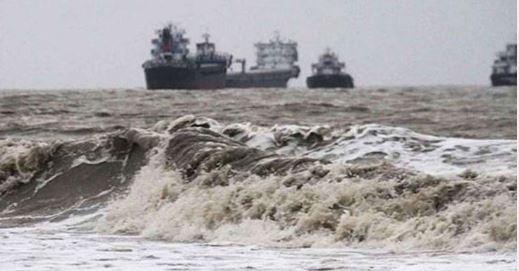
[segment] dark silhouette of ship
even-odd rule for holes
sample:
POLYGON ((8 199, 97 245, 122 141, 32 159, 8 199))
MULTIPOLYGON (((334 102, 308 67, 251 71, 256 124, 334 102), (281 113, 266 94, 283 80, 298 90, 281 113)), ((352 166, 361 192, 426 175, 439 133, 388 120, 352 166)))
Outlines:
POLYGON ((508 44, 505 51, 500 52, 497 54, 497 58, 494 62, 492 69, 491 80, 492 86, 517 86, 517 44, 508 44))
POLYGON ((337 55, 328 48, 324 54, 320 55, 318 63, 312 64, 312 71, 313 75, 308 77, 306 81, 308 88, 354 88, 354 83, 353 79, 349 74, 342 72, 342 69, 345 68, 345 63, 339 61, 337 55))
POLYGON ((225 81, 226 71, 231 62, 231 56, 226 54, 216 52, 214 43, 209 42, 209 34, 204 34, 204 42, 196 43, 196 53, 191 55, 188 48, 189 40, 184 37, 185 31, 170 24, 157 32, 158 38, 151 40, 154 47, 151 51, 152 58, 141 65, 144 69, 147 87, 149 89, 216 89, 225 87, 225 81))
POLYGON ((298 59, 297 43, 289 40, 285 41, 280 38, 277 32, 274 38, 266 43, 259 42, 253 45, 256 47, 256 66, 252 67, 249 71, 246 71, 246 59, 237 59, 233 61, 241 64, 241 72, 228 72, 226 78, 226 88, 272 88, 274 87, 283 88, 287 87, 287 82, 292 78, 297 78, 300 72, 300 68, 294 64, 298 59))

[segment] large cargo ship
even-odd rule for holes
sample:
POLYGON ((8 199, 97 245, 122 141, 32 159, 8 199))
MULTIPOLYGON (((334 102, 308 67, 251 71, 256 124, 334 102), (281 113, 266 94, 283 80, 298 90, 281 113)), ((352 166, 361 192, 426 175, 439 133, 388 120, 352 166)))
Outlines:
POLYGON ((492 67, 492 73, 490 78, 491 80, 492 86, 504 86, 517 85, 517 44, 508 44, 505 51, 499 52, 495 61, 492 67))
POLYGON ((287 41, 281 39, 277 32, 275 37, 266 43, 261 42, 254 45, 256 48, 256 66, 252 67, 249 71, 246 71, 246 59, 237 59, 234 61, 241 64, 241 70, 238 72, 228 72, 226 78, 226 88, 272 88, 274 87, 283 88, 287 87, 287 82, 292 78, 298 78, 300 71, 300 67, 294 64, 298 59, 297 43, 289 40, 287 41))
POLYGON ((142 67, 144 68, 146 83, 148 89, 216 89, 225 87, 225 79, 226 71, 230 63, 230 55, 216 52, 214 43, 209 42, 209 34, 204 34, 204 41, 196 44, 196 52, 194 55, 190 54, 188 48, 189 40, 184 37, 185 31, 170 24, 157 32, 158 37, 152 40, 153 48, 151 51, 152 59, 143 63, 142 67))
POLYGON ((354 83, 353 78, 348 74, 341 71, 345 68, 345 63, 339 61, 337 55, 328 48, 319 58, 318 63, 312 64, 312 71, 313 75, 307 78, 306 82, 309 88, 354 88, 354 83))

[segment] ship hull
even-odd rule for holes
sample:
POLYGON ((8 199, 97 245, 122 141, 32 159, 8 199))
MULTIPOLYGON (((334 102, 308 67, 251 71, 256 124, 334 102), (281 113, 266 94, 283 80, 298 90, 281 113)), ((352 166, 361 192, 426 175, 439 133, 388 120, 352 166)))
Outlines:
POLYGON ((492 74, 490 78, 491 80, 492 86, 516 86, 517 84, 517 74, 515 73, 511 74, 492 74))
POLYGON ((353 78, 348 74, 336 74, 328 75, 319 74, 308 77, 306 81, 308 88, 353 88, 354 86, 353 78))
POLYGON ((225 87, 226 66, 206 67, 185 67, 163 66, 157 66, 155 67, 149 67, 144 69, 145 71, 146 84, 148 89, 218 89, 225 87))
POLYGON ((291 78, 296 77, 292 71, 285 71, 277 72, 272 72, 250 73, 231 73, 227 74, 225 83, 227 88, 287 88, 287 83, 291 78))

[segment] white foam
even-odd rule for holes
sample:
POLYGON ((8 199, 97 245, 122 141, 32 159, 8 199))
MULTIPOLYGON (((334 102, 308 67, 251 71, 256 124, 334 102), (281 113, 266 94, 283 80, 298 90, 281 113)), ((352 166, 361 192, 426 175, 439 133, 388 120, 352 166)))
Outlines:
POLYGON ((329 248, 285 249, 263 248, 255 246, 238 246, 226 244, 191 244, 156 242, 133 236, 102 235, 41 228, 13 228, 0 230, 0 270, 40 270, 44 269, 61 270, 96 270, 109 268, 116 270, 141 270, 145 269, 162 270, 240 270, 244 269, 261 270, 340 270, 376 271, 401 270, 407 271, 418 270, 435 270, 439 271, 456 270, 487 271, 501 270, 506 271, 516 270, 516 256, 514 252, 496 253, 446 253, 442 251, 394 253, 382 250, 363 250, 347 248, 329 248))
POLYGON ((276 125, 272 127, 260 127, 247 124, 231 124, 223 129, 224 133, 226 129, 238 130, 242 132, 230 137, 236 140, 246 143, 250 147, 273 151, 279 154, 330 160, 336 162, 348 162, 367 157, 372 154, 381 156, 393 164, 408 169, 436 175, 456 175, 468 170, 484 174, 516 174, 517 140, 492 140, 439 137, 416 133, 408 129, 399 127, 390 127, 376 124, 356 125, 351 126, 345 131, 338 129, 333 130, 327 126, 316 126, 312 127, 292 125, 276 125), (307 141, 312 134, 319 135, 327 143, 323 145, 307 141))
POLYGON ((327 158, 336 161, 346 162, 360 158, 372 153, 383 153, 385 159, 400 167, 437 175, 447 175, 458 174, 466 170, 470 170, 485 174, 516 174, 517 144, 515 140, 483 140, 437 137, 415 133, 407 129, 370 124, 366 125, 355 126, 347 133, 333 143, 321 148, 302 153, 302 155, 317 158, 327 158))

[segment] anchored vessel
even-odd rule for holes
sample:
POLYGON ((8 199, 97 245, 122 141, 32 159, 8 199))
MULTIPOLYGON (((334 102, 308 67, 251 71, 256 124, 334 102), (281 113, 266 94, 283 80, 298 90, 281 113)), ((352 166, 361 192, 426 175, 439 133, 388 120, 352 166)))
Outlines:
POLYGON ((495 61, 492 67, 492 73, 490 78, 493 87, 494 86, 517 85, 517 44, 508 44, 506 47, 506 51, 499 52, 495 61))
POLYGON ((157 32, 158 37, 152 40, 153 48, 151 51, 152 59, 143 63, 147 87, 149 89, 211 89, 224 88, 226 71, 230 63, 230 55, 216 52, 214 43, 209 42, 209 34, 204 34, 204 42, 196 43, 196 54, 190 54, 188 48, 189 40, 184 37, 185 31, 170 24, 157 32))
POLYGON ((226 82, 226 87, 231 88, 263 88, 276 87, 285 88, 289 79, 298 77, 300 72, 300 67, 294 64, 298 59, 297 43, 289 40, 285 41, 280 38, 277 32, 275 37, 266 43, 259 42, 253 45, 256 47, 256 58, 257 64, 248 71, 246 71, 246 59, 237 59, 233 61, 241 64, 241 72, 231 72, 227 73, 226 82))
POLYGON ((354 86, 353 78, 349 74, 342 72, 342 69, 346 67, 344 62, 339 62, 337 55, 328 48, 324 54, 320 55, 318 63, 312 64, 312 71, 313 75, 308 77, 306 81, 309 88, 353 88, 354 86))

